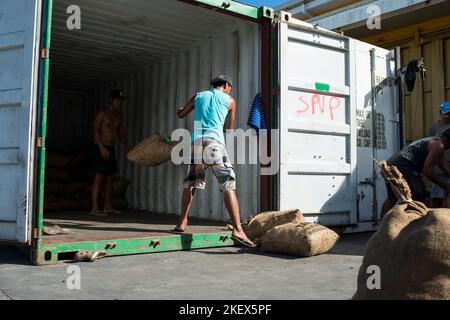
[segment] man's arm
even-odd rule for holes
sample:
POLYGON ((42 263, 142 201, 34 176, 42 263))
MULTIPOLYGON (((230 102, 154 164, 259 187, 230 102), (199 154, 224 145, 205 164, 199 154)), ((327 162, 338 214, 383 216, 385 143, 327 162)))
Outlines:
MULTIPOLYGON (((423 172, 428 179, 432 182, 444 189, 448 190, 450 186, 446 183, 440 179, 439 179, 434 170, 436 165, 441 165, 442 160, 446 161, 444 155, 445 148, 441 142, 436 141, 432 141, 429 146, 430 150, 424 164, 423 172)), ((448 170, 448 165, 447 168, 448 170)))
POLYGON ((428 131, 428 136, 431 137, 436 135, 435 132, 435 128, 434 130, 435 124, 432 124, 428 131))
POLYGON ((101 137, 100 132, 105 114, 101 109, 100 111, 98 111, 94 119, 93 128, 93 133, 94 139, 100 150, 101 154, 104 159, 108 159, 109 158, 109 154, 108 150, 104 147, 101 137))
POLYGON ((444 173, 446 176, 450 178, 450 168, 448 164, 447 160, 444 152, 444 154, 439 161, 438 165, 444 173))
POLYGON ((97 112, 94 118, 93 126, 92 130, 94 131, 92 133, 95 141, 98 146, 102 146, 102 143, 100 133, 101 128, 104 116, 104 112, 100 110, 100 111, 97 112))
POLYGON ((227 130, 229 129, 233 129, 234 127, 235 116, 236 110, 236 104, 235 100, 231 97, 230 96, 229 107, 229 119, 225 129, 227 130))
POLYGON ((196 97, 194 95, 185 106, 179 109, 178 108, 177 114, 180 119, 185 118, 194 108, 194 102, 196 97))
POLYGON ((124 126, 124 120, 122 114, 121 117, 119 129, 119 138, 124 147, 125 151, 125 153, 126 155, 129 151, 129 144, 127 139, 126 132, 124 126))

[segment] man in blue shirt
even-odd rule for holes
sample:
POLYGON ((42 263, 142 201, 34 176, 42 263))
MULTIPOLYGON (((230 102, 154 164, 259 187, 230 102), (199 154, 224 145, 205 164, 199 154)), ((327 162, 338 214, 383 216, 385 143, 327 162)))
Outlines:
POLYGON ((192 152, 191 163, 188 167, 187 173, 184 179, 184 190, 182 200, 182 212, 179 223, 173 231, 186 232, 188 223, 188 214, 191 207, 194 194, 196 189, 205 189, 205 171, 208 167, 212 169, 219 183, 220 189, 224 195, 224 201, 231 218, 233 227, 232 239, 250 247, 255 247, 254 243, 246 236, 241 226, 239 205, 236 194, 236 183, 235 174, 227 154, 223 132, 226 119, 229 113, 229 122, 226 129, 233 129, 236 109, 236 102, 230 95, 232 88, 232 82, 229 76, 221 75, 211 81, 211 89, 199 93, 190 99, 186 105, 178 110, 177 114, 179 118, 184 118, 194 110, 195 114, 195 124, 192 139, 192 152))

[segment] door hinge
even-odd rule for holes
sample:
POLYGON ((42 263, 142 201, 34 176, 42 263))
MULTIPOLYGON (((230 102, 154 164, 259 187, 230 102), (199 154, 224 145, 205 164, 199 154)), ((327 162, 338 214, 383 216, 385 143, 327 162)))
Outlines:
POLYGON ((370 178, 366 178, 364 181, 360 181, 359 184, 359 185, 363 186, 367 186, 367 185, 371 186, 375 186, 375 184, 374 179, 370 178))
POLYGON ((48 48, 42 48, 41 55, 42 58, 44 59, 48 59, 49 57, 49 50, 46 49, 48 48))
POLYGON ((38 137, 37 140, 37 146, 38 148, 42 148, 43 146, 43 139, 42 137, 38 137))
POLYGON ((39 229, 38 228, 34 228, 34 230, 33 235, 34 239, 38 239, 39 237, 39 229))

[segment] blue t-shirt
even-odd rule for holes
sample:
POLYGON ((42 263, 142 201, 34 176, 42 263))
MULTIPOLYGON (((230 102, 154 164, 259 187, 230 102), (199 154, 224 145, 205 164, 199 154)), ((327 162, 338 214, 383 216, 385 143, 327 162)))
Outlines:
POLYGON ((225 144, 223 129, 229 110, 229 104, 230 96, 222 91, 214 89, 209 90, 198 93, 194 101, 195 119, 194 130, 192 138, 192 142, 198 139, 204 139, 206 138, 213 139, 223 144, 225 144))

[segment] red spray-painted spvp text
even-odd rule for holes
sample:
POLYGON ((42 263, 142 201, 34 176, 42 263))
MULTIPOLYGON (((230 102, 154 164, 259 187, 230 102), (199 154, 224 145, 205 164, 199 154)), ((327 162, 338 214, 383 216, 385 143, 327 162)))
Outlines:
POLYGON ((303 108, 296 111, 299 115, 310 111, 313 115, 319 112, 325 117, 329 117, 331 120, 335 120, 335 111, 341 107, 341 100, 337 97, 333 96, 329 96, 314 94, 310 99, 303 96, 299 97, 299 100, 303 106, 303 108))

